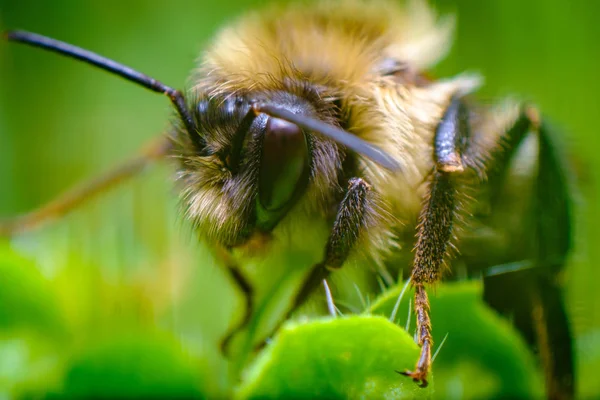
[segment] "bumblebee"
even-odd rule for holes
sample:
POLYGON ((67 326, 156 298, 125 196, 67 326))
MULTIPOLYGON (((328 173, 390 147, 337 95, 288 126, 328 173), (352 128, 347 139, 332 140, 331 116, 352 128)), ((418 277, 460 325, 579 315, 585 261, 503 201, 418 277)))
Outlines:
POLYGON ((570 330, 556 277, 562 269, 569 249, 570 211, 566 177, 545 123, 534 106, 508 100, 495 106, 479 105, 473 95, 482 82, 478 76, 467 73, 436 81, 425 73, 449 50, 453 20, 439 19, 424 3, 414 2, 402 8, 392 2, 345 1, 275 6, 245 16, 221 30, 201 58, 190 88, 183 93, 125 66, 69 44, 24 31, 7 31, 6 39, 44 48, 87 62, 169 97, 175 108, 175 122, 170 132, 131 162, 103 178, 32 213, 5 222, 0 229, 9 234, 31 228, 47 218, 62 214, 87 198, 133 175, 150 162, 167 156, 175 160, 175 177, 184 213, 202 240, 210 244, 246 297, 246 314, 224 339, 223 346, 250 321, 254 306, 252 282, 244 275, 244 265, 252 263, 266 269, 272 254, 301 254, 307 265, 302 285, 295 291, 286 315, 299 308, 329 275, 357 258, 388 277, 391 271, 410 270, 420 356, 413 371, 399 371, 425 387, 431 364, 432 330, 426 289, 442 279, 451 259, 471 276, 484 276, 486 300, 495 308, 512 316, 530 343, 537 345, 545 367, 549 397, 573 396, 573 366, 570 330), (527 265, 510 274, 488 273, 493 266, 527 265))

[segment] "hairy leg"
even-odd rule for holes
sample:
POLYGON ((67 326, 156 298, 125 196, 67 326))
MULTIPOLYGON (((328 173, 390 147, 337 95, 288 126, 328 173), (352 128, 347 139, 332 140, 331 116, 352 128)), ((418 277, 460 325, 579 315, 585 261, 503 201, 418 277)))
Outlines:
POLYGON ((525 229, 531 227, 533 237, 529 263, 533 268, 522 271, 484 277, 484 294, 486 302, 500 311, 512 315, 515 323, 531 344, 536 346, 546 375, 547 394, 549 398, 569 399, 574 397, 574 366, 571 333, 558 280, 570 247, 570 198, 565 171, 547 126, 542 122, 536 109, 522 104, 513 121, 494 137, 488 132, 470 132, 466 114, 459 101, 454 98, 436 132, 435 155, 436 167, 432 175, 429 196, 421 215, 412 278, 415 289, 415 312, 417 320, 417 337, 422 350, 414 372, 408 371, 403 373, 424 385, 430 365, 431 347, 431 324, 425 286, 440 279, 447 245, 452 233, 452 225, 459 209, 456 198, 459 193, 453 176, 467 166, 483 177, 488 177, 491 194, 492 210, 505 201, 501 194, 503 186, 511 184, 508 170, 524 138, 530 134, 536 134, 538 139, 537 176, 534 181, 533 201, 526 217, 525 229), (432 222, 435 215, 445 215, 439 223, 432 222), (514 292, 514 296, 506 296, 507 287, 514 292), (432 215, 431 209, 438 209, 432 215))
MULTIPOLYGON (((324 251, 323 260, 312 267, 310 272, 304 281, 285 317, 279 325, 289 318, 291 314, 306 302, 311 295, 333 271, 341 268, 358 241, 361 233, 367 225, 370 213, 374 210, 374 198, 369 184, 360 178, 353 178, 348 181, 347 190, 339 206, 329 238, 324 251)), ((261 343, 258 348, 262 347, 265 343, 261 343)))
POLYGON ((293 304, 289 311, 288 315, 304 304, 310 295, 322 282, 333 271, 341 268, 353 249, 366 223, 367 216, 371 208, 370 186, 361 178, 353 178, 349 180, 347 191, 340 205, 325 249, 323 261, 315 265, 296 296, 293 304))
POLYGON ((431 176, 425 203, 420 215, 419 220, 411 280, 415 289, 414 308, 417 325, 417 338, 421 351, 414 371, 406 371, 401 373, 410 377, 422 387, 428 386, 427 377, 431 364, 431 355, 433 343, 431 321, 429 315, 430 306, 424 285, 435 283, 441 279, 447 250, 452 237, 454 224, 458 210, 456 177, 461 175, 467 165, 463 159, 466 143, 470 136, 467 111, 463 103, 458 98, 453 98, 436 130, 434 146, 434 154, 435 166, 431 176))
POLYGON ((34 229, 46 222, 60 217, 72 211, 94 197, 123 183, 136 175, 155 162, 166 157, 170 151, 171 145, 167 137, 161 137, 151 142, 134 157, 100 176, 68 191, 46 204, 28 213, 0 221, 0 237, 23 233, 34 229))
POLYGON ((254 289, 251 284, 244 275, 239 267, 231 257, 226 249, 219 246, 217 246, 214 252, 235 284, 241 291, 244 297, 245 305, 244 313, 239 321, 229 329, 223 338, 220 344, 221 353, 227 355, 229 351, 229 346, 233 337, 247 326, 251 319, 254 309, 254 289))
POLYGON ((484 298, 490 305, 503 314, 510 315, 514 324, 522 333, 527 341, 536 351, 545 375, 547 397, 553 399, 569 399, 575 397, 575 369, 572 333, 563 297, 561 278, 571 246, 571 209, 570 190, 565 166, 555 139, 547 124, 541 120, 538 110, 529 106, 524 106, 518 119, 508 133, 509 144, 501 155, 504 159, 499 162, 494 158, 496 168, 488 174, 491 186, 499 191, 493 198, 492 209, 503 206, 508 200, 502 194, 502 188, 511 186, 510 175, 504 170, 513 163, 524 139, 534 139, 537 161, 533 170, 531 198, 523 216, 523 227, 527 234, 527 262, 530 268, 509 273, 484 277, 484 298), (511 290, 513 296, 506 296, 507 287, 511 290))

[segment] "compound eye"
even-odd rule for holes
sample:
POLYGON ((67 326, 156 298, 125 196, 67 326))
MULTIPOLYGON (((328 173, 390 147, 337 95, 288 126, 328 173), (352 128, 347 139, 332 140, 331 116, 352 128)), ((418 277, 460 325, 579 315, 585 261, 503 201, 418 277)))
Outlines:
POLYGON ((297 125, 281 119, 269 117, 266 124, 261 157, 259 184, 259 201, 266 211, 273 211, 280 210, 297 198, 303 191, 308 180, 309 153, 306 138, 302 130, 297 125))

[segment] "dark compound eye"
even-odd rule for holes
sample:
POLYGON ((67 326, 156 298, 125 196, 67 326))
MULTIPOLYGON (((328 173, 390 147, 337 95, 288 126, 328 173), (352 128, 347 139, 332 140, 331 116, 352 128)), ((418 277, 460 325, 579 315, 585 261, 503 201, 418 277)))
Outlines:
POLYGON ((270 117, 266 123, 260 167, 259 190, 259 201, 266 211, 274 211, 282 209, 303 191, 308 180, 309 154, 306 138, 301 128, 294 124, 278 118, 270 117))

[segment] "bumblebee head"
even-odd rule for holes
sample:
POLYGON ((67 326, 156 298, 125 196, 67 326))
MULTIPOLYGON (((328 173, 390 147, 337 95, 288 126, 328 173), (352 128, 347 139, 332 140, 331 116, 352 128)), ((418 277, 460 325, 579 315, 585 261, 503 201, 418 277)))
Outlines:
MULTIPOLYGON (((328 152, 334 156, 336 144, 372 159, 388 169, 399 169, 397 162, 378 148, 343 130, 336 123, 330 112, 319 106, 318 97, 307 96, 310 90, 299 94, 287 90, 255 91, 249 90, 244 94, 212 97, 206 92, 195 94, 192 99, 186 99, 181 92, 128 67, 84 49, 40 35, 22 31, 10 31, 3 33, 6 39, 55 52, 98 67, 168 97, 176 109, 176 118, 171 155, 179 161, 178 180, 182 183, 181 196, 189 217, 202 235, 227 245, 236 244, 256 228, 265 231, 270 231, 300 198, 312 179, 320 179, 315 174, 316 159, 325 160, 328 152)), ((329 162, 336 164, 335 156, 329 162)))
POLYGON ((330 103, 325 102, 307 85, 293 86, 301 89, 253 91, 242 94, 211 96, 204 93, 197 94, 189 105, 196 130, 190 133, 181 121, 176 124, 173 153, 179 161, 178 179, 181 184, 182 201, 187 214, 201 233, 229 246, 243 241, 254 228, 267 232, 273 229, 306 192, 310 182, 318 181, 323 188, 341 166, 343 149, 349 148, 378 160, 389 168, 395 168, 395 162, 380 150, 341 129, 335 107, 330 103))

